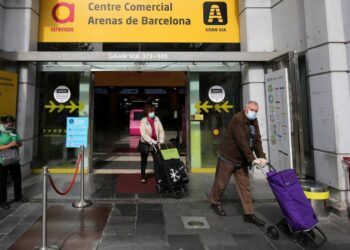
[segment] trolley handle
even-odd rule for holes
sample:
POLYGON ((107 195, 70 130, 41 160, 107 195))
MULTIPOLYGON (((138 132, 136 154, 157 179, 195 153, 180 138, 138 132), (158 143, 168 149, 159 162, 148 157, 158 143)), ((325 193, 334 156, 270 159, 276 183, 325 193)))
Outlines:
MULTIPOLYGON (((266 178, 267 176, 267 172, 258 164, 254 164, 251 166, 254 166, 258 168, 264 175, 266 178)), ((269 163, 267 163, 267 167, 268 165, 270 169, 274 172, 276 172, 276 169, 269 163)))
POLYGON ((151 145, 153 148, 155 152, 157 152, 161 150, 161 145, 165 145, 165 148, 168 149, 168 147, 165 143, 161 143, 154 144, 152 143, 151 145), (159 144, 159 148, 154 145, 158 145, 159 144))

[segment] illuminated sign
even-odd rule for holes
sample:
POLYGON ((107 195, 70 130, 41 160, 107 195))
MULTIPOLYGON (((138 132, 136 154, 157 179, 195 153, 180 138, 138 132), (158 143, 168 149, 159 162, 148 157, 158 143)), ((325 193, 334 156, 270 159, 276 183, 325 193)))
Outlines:
POLYGON ((167 42, 228 43, 239 43, 239 25, 238 0, 209 1, 197 0, 186 1, 180 0, 169 0, 165 1, 151 0, 118 0, 102 0, 98 1, 86 0, 42 0, 40 6, 39 42, 167 42))

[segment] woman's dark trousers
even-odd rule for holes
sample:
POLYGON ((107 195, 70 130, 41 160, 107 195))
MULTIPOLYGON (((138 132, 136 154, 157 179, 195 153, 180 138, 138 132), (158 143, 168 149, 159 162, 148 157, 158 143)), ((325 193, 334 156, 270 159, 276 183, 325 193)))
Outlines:
POLYGON ((13 181, 14 191, 14 196, 15 200, 20 200, 22 197, 22 193, 21 168, 19 163, 16 163, 11 165, 5 166, 1 166, 0 164, 0 204, 6 202, 7 200, 7 176, 9 172, 11 176, 13 181))

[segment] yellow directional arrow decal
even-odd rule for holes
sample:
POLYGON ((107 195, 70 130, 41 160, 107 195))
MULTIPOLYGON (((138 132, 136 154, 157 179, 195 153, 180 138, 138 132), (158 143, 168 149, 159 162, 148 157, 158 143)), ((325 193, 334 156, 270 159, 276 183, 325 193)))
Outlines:
POLYGON ((216 104, 214 107, 216 111, 220 113, 222 112, 221 110, 225 111, 227 113, 230 111, 228 110, 233 108, 233 105, 229 105, 229 103, 227 100, 226 102, 220 105, 221 104, 216 104))
POLYGON ((203 104, 202 106, 201 104, 201 109, 203 109, 207 114, 208 112, 210 111, 208 110, 213 108, 213 105, 209 105, 208 102, 209 101, 205 101, 203 104))
POLYGON ((197 111, 197 113, 201 113, 201 104, 200 106, 201 102, 202 101, 198 101, 195 105, 196 106, 194 106, 197 111))
POLYGON ((79 107, 78 105, 79 109, 79 112, 82 112, 83 111, 85 107, 84 103, 80 102, 79 103, 79 107))
POLYGON ((70 105, 66 105, 65 107, 66 109, 70 109, 69 113, 73 113, 75 110, 79 108, 78 104, 77 106, 73 101, 70 101, 70 105))
POLYGON ((57 105, 58 111, 56 112, 60 113, 65 107, 65 105, 63 104, 59 104, 61 105, 57 105))
POLYGON ((78 109, 80 113, 81 112, 83 111, 85 107, 84 103, 80 102, 79 102, 77 106, 73 101, 68 102, 71 104, 67 105, 61 104, 56 104, 52 101, 49 101, 50 104, 48 105, 44 105, 45 109, 49 109, 49 113, 51 113, 57 109, 58 114, 59 113, 63 111, 64 109, 68 109, 69 111, 69 113, 73 113, 74 111, 78 109))
POLYGON ((50 109, 49 112, 50 113, 52 113, 57 107, 57 106, 54 102, 50 101, 50 103, 49 101, 50 105, 45 105, 45 107, 44 105, 45 109, 50 109))
POLYGON ((230 111, 228 110, 233 108, 233 105, 229 105, 229 103, 227 100, 222 106, 221 104, 221 108, 227 113, 230 111))
POLYGON ((221 113, 222 112, 221 109, 221 105, 219 104, 215 104, 215 106, 214 107, 217 112, 221 113))
POLYGON ((69 113, 73 113, 74 111, 78 109, 80 113, 82 111, 83 111, 85 107, 84 103, 80 102, 79 103, 77 106, 73 101, 70 101, 70 105, 66 105, 65 107, 66 109, 70 109, 69 113))

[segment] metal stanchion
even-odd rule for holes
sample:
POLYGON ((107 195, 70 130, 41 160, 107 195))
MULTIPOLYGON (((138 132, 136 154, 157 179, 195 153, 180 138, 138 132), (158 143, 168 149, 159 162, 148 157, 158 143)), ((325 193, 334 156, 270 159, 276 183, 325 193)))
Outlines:
POLYGON ((83 208, 88 207, 92 205, 92 202, 84 199, 84 146, 81 146, 81 151, 82 155, 81 162, 81 169, 80 167, 81 175, 81 179, 80 177, 81 185, 81 196, 79 201, 74 201, 72 204, 73 207, 78 208, 83 208))
POLYGON ((55 250, 59 249, 58 246, 47 246, 47 183, 48 171, 48 167, 44 165, 43 170, 43 206, 42 225, 42 246, 40 247, 36 247, 33 249, 38 250, 51 250, 51 249, 55 250))

